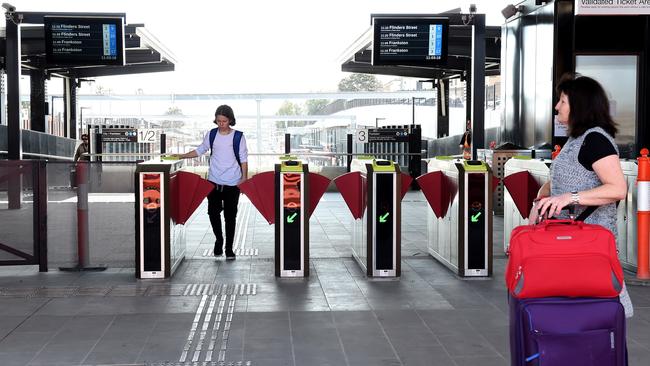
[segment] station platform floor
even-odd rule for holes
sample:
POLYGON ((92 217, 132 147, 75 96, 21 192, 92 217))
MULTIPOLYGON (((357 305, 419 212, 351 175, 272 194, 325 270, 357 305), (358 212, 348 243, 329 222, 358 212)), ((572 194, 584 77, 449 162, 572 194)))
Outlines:
MULTIPOLYGON (((105 272, 69 273, 52 269, 47 273, 38 273, 35 267, 0 267, 0 366, 50 365, 241 365, 338 366, 376 365, 380 366, 415 365, 509 365, 508 324, 506 294, 504 287, 503 220, 499 216, 494 219, 494 274, 491 279, 461 280, 426 253, 426 203, 420 192, 409 192, 402 203, 402 277, 396 280, 367 279, 352 259, 349 246, 351 217, 339 193, 326 193, 311 220, 311 277, 304 279, 278 279, 274 277, 273 250, 273 229, 245 199, 241 200, 236 245, 239 255, 234 262, 210 256, 214 238, 203 206, 187 225, 187 258, 170 280, 136 280, 133 269, 108 268, 105 272)), ((650 359, 650 286, 630 285, 629 290, 635 306, 635 316, 627 322, 630 366, 647 366, 650 359)))

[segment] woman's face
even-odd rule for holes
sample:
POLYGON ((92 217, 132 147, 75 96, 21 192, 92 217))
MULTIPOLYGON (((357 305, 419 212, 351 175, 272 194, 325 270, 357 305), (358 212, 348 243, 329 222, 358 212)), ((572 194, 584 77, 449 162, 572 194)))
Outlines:
POLYGON ((216 121, 219 128, 223 130, 224 129, 228 129, 230 125, 229 122, 230 122, 229 118, 222 115, 217 115, 216 117, 216 121))
POLYGON ((558 102, 555 107, 555 109, 557 112, 557 120, 564 125, 568 125, 569 120, 570 108, 568 96, 564 93, 560 93, 560 98, 558 102))

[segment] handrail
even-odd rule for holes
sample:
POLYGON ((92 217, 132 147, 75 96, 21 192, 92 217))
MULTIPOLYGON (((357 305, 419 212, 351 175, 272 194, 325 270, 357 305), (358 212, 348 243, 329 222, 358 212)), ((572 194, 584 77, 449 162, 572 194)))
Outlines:
MULTIPOLYGON (((44 154, 25 152, 23 152, 23 155, 31 156, 40 157, 51 159, 57 159, 62 160, 73 161, 74 159, 70 157, 44 154)), ((0 154, 8 154, 8 151, 0 151, 0 154)))
MULTIPOLYGON (((366 153, 342 153, 324 152, 318 153, 296 152, 291 151, 288 155, 311 156, 369 156, 379 155, 383 156, 387 155, 402 156, 421 156, 425 154, 424 152, 418 153, 392 153, 388 152, 366 153)), ((166 153, 164 154, 158 153, 106 153, 96 154, 84 153, 83 156, 98 157, 109 157, 132 156, 170 156, 175 154, 166 153)), ((287 155, 286 153, 248 153, 248 156, 280 156, 287 155)))

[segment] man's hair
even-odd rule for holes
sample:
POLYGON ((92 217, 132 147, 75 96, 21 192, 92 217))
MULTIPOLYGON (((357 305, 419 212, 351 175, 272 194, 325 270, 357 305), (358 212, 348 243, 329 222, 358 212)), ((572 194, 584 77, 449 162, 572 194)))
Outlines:
POLYGON ((220 105, 217 109, 215 113, 215 118, 219 115, 221 115, 228 118, 230 126, 234 126, 236 124, 236 120, 235 118, 233 109, 230 106, 226 105, 220 105))
POLYGON ((603 88, 597 81, 591 78, 577 74, 565 74, 561 78, 556 88, 558 96, 563 92, 568 98, 570 108, 568 126, 570 136, 575 138, 581 135, 587 130, 594 127, 600 127, 614 138, 617 132, 617 125, 610 115, 610 109, 608 97, 603 88))
POLYGON ((89 138, 88 134, 84 134, 86 133, 82 134, 81 134, 80 138, 83 139, 84 137, 89 138))

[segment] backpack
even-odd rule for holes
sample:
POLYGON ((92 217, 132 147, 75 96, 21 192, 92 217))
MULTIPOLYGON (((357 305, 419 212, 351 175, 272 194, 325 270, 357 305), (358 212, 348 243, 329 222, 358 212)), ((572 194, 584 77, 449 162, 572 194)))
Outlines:
MULTIPOLYGON (((241 168, 241 163, 239 154, 239 150, 241 139, 244 133, 238 130, 234 130, 235 134, 233 138, 233 149, 236 160, 241 168)), ((210 150, 210 156, 212 156, 213 148, 213 144, 216 137, 217 131, 218 133, 218 128, 213 128, 210 132, 209 136, 210 150)))

